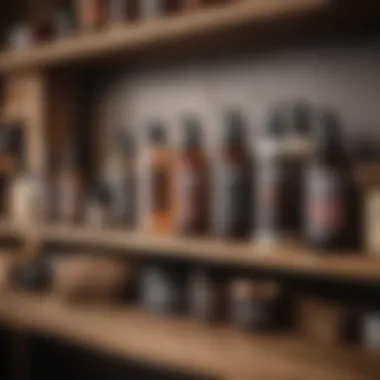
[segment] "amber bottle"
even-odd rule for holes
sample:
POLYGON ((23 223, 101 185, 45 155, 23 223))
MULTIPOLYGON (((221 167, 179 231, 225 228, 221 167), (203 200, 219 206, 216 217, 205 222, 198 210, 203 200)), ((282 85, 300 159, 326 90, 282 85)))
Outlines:
POLYGON ((322 249, 332 249, 347 248, 357 242, 357 228, 355 232, 355 221, 357 221, 357 201, 350 163, 343 147, 340 121, 333 112, 325 112, 316 119, 317 149, 305 172, 305 200, 304 229, 307 241, 311 247, 322 249))
POLYGON ((252 197, 252 163, 251 158, 244 143, 245 139, 244 123, 242 115, 236 111, 228 111, 225 116, 225 130, 219 165, 216 171, 215 199, 213 217, 213 229, 215 234, 221 237, 236 238, 248 237, 251 233, 252 197))
POLYGON ((150 186, 151 222, 151 226, 154 231, 160 233, 171 233, 175 227, 175 190, 174 179, 175 158, 172 150, 168 145, 167 140, 167 136, 164 125, 159 122, 156 122, 150 125, 150 138, 152 146, 151 157, 150 180, 150 186))
POLYGON ((209 174, 208 165, 205 153, 202 148, 201 133, 201 126, 199 120, 195 117, 188 117, 184 122, 184 138, 182 151, 179 163, 178 174, 178 228, 181 233, 186 235, 203 234, 207 233, 209 222, 209 174))

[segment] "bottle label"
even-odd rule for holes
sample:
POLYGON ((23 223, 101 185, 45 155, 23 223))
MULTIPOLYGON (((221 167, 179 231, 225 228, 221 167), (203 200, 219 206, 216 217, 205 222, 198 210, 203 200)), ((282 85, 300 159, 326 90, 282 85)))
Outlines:
POLYGON ((191 168, 184 167, 180 169, 179 178, 179 193, 180 197, 179 202, 179 226, 185 227, 190 223, 195 223, 200 213, 199 212, 201 206, 199 203, 200 199, 201 185, 201 179, 198 172, 191 168))
POLYGON ((170 171, 166 168, 158 167, 153 169, 152 177, 153 187, 152 185, 153 193, 153 208, 154 212, 161 213, 165 213, 169 211, 170 205, 170 171))
POLYGON ((328 170, 324 170, 316 167, 315 169, 310 171, 306 178, 307 181, 306 186, 306 223, 307 235, 314 240, 321 241, 327 241, 339 237, 344 228, 346 215, 344 206, 343 185, 338 174, 328 170))

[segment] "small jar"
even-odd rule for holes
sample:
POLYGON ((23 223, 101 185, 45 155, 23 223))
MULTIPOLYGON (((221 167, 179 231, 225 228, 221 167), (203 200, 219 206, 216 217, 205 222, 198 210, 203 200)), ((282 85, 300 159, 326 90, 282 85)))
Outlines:
POLYGON ((185 285, 184 276, 174 267, 170 266, 151 264, 143 268, 140 279, 140 299, 142 306, 152 313, 159 314, 175 314, 180 313, 183 309, 183 296, 185 289, 185 285))
POLYGON ((232 323, 237 327, 244 330, 253 331, 265 331, 274 329, 277 325, 279 314, 278 306, 279 306, 280 289, 277 284, 270 282, 255 282, 248 279, 240 279, 234 281, 231 286, 231 306, 230 310, 232 323))
POLYGON ((226 291, 226 287, 224 283, 214 275, 205 269, 194 269, 189 277, 189 311, 191 316, 200 321, 207 322, 223 319, 225 315, 226 291))

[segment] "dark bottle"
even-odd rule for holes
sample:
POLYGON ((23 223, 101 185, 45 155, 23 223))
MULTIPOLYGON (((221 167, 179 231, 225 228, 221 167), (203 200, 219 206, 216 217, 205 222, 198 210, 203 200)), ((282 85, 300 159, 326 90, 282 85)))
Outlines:
POLYGON ((245 146, 245 139, 244 122, 241 114, 235 111, 231 111, 226 114, 226 129, 224 135, 224 139, 219 166, 216 170, 213 221, 213 230, 216 235, 224 237, 235 238, 248 237, 251 231, 252 207, 252 189, 253 171, 251 158, 245 146))
POLYGON ((175 158, 172 150, 167 143, 167 135, 164 125, 159 122, 154 122, 150 127, 150 139, 152 144, 150 176, 150 191, 151 221, 150 225, 155 232, 162 233, 171 233, 175 227, 175 207, 176 203, 175 194, 175 185, 174 178, 175 158))
POLYGON ((328 111, 320 115, 316 121, 316 128, 317 144, 316 151, 305 171, 305 191, 304 230, 307 241, 312 247, 320 249, 336 249, 349 247, 355 239, 355 232, 352 227, 355 210, 354 204, 355 200, 351 168, 343 147, 342 141, 340 119, 332 112, 328 111))
POLYGON ((202 147, 201 125, 198 119, 194 117, 188 117, 185 121, 185 132, 181 157, 180 158, 178 172, 178 198, 177 202, 178 212, 178 228, 181 233, 186 234, 205 234, 209 226, 209 174, 208 165, 205 153, 202 147))
POLYGON ((255 193, 254 222, 255 226, 254 237, 257 242, 267 244, 276 243, 284 238, 284 198, 286 174, 286 155, 285 136, 286 130, 284 120, 282 114, 279 109, 274 109, 271 114, 265 135, 259 141, 255 149, 255 171, 256 175, 255 186, 255 193))

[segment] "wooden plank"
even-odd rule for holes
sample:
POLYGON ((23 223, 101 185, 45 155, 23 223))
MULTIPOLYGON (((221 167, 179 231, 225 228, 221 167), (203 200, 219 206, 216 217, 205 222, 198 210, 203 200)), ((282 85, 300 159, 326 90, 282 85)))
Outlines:
POLYGON ((181 15, 169 16, 159 20, 115 27, 97 34, 74 37, 41 45, 20 51, 9 51, 0 55, 0 73, 4 74, 11 71, 34 67, 44 67, 108 57, 130 52, 137 48, 153 48, 159 44, 186 39, 195 39, 210 33, 227 30, 231 28, 266 20, 281 19, 296 15, 307 14, 316 10, 322 9, 328 4, 328 0, 279 0, 251 1, 245 0, 228 5, 207 9, 181 15))
POLYGON ((380 259, 366 256, 360 252, 316 252, 293 242, 278 245, 264 246, 252 243, 241 243, 210 239, 192 238, 194 239, 170 236, 150 235, 143 233, 120 230, 95 229, 77 226, 16 226, 3 221, 0 224, 0 236, 12 236, 29 241, 47 242, 101 247, 107 249, 125 250, 127 255, 131 253, 138 256, 168 258, 204 262, 225 266, 237 266, 245 268, 256 268, 280 271, 286 273, 318 276, 372 283, 380 283, 380 259))
POLYGON ((234 265, 252 268, 259 268, 312 275, 324 276, 372 282, 380 282, 380 258, 365 257, 361 252, 316 252, 295 243, 267 246, 258 245, 253 243, 238 243, 218 240, 195 238, 191 239, 171 236, 148 235, 145 233, 109 230, 104 229, 96 230, 84 227, 46 226, 30 230, 29 234, 36 235, 42 240, 49 242, 56 242, 100 246, 113 249, 123 249, 138 255, 165 257, 208 262, 223 265, 234 265))
POLYGON ((337 350, 314 347, 307 344, 290 334, 284 335, 252 335, 238 332, 225 325, 206 326, 185 318, 167 318, 150 315, 136 309, 74 306, 61 303, 52 297, 10 293, 6 293, 0 300, 0 318, 14 329, 30 331, 54 337, 130 359, 154 363, 187 372, 217 376, 227 379, 257 378, 283 380, 287 379, 310 380, 376 380, 378 365, 375 357, 366 356, 355 350, 337 350))

